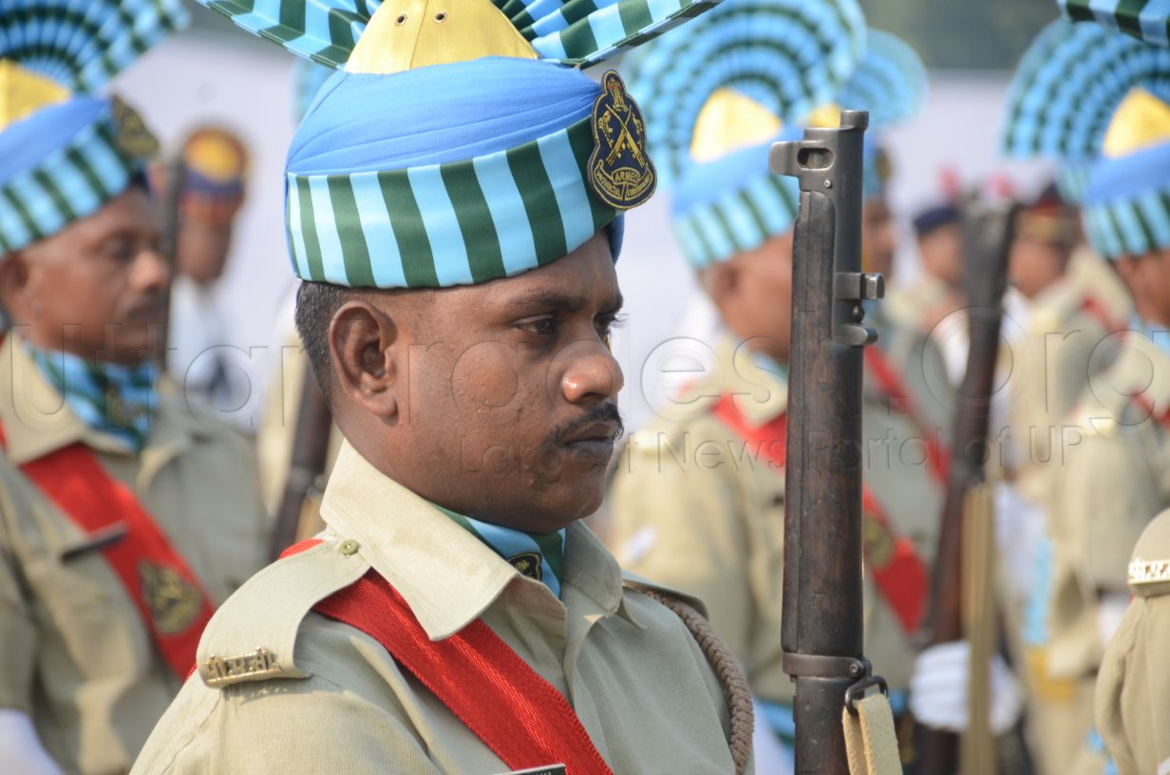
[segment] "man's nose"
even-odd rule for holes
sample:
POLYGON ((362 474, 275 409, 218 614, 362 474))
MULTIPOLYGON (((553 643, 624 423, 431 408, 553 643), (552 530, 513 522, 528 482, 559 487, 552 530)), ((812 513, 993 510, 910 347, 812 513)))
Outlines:
POLYGON ((132 268, 131 283, 137 290, 158 290, 165 289, 170 282, 171 272, 166 260, 157 249, 149 248, 141 251, 138 255, 132 268))
POLYGON ((565 359, 560 379, 560 388, 565 398, 572 404, 590 405, 615 398, 624 385, 622 370, 607 347, 597 340, 572 343, 560 356, 565 359))

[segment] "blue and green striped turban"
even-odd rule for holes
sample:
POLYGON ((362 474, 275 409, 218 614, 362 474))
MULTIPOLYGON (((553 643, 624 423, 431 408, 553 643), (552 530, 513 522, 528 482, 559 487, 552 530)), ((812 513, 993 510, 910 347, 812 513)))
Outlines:
POLYGON ((185 23, 187 16, 177 0, 0 0, 0 256, 57 233, 74 220, 90 215, 119 194, 144 170, 144 160, 157 150, 157 144, 136 113, 121 101, 92 95, 145 50, 185 23))
POLYGON ((1170 51, 1095 24, 1077 24, 1061 19, 1045 28, 1025 53, 1010 86, 1001 139, 1002 150, 1014 157, 1051 157, 1063 162, 1062 187, 1080 201, 1083 226, 1093 248, 1108 259, 1135 255, 1170 246, 1170 186, 1163 147, 1170 137, 1170 51))
POLYGON ((533 0, 465 0, 458 4, 416 0, 385 5, 378 0, 199 0, 241 26, 301 56, 336 70, 309 105, 288 153, 285 179, 287 236, 295 275, 305 280, 368 288, 430 288, 482 283, 534 269, 566 256, 602 230, 609 233, 615 259, 620 246, 621 212, 644 201, 653 192, 654 170, 645 155, 642 117, 615 74, 605 74, 600 85, 579 70, 649 39, 713 6, 718 0, 533 0))
POLYGON ((1056 0, 1066 16, 1075 21, 1095 21, 1113 30, 1125 33, 1148 43, 1163 46, 1170 46, 1170 4, 1164 0, 1056 0))
POLYGON ((865 45, 865 21, 855 0, 728 0, 681 32, 655 41, 632 56, 627 70, 633 92, 647 113, 650 148, 658 162, 663 182, 671 187, 673 224, 682 250, 696 269, 729 259, 791 229, 800 197, 795 180, 771 174, 768 164, 769 148, 780 137, 796 137, 795 124, 820 105, 832 101, 852 73, 865 45))
POLYGON ((1010 84, 1000 131, 1000 152, 1014 158, 1051 158, 1066 163, 1092 162, 1097 158, 1115 111, 1133 88, 1140 88, 1163 100, 1170 99, 1170 52, 1096 25, 1076 24, 1063 19, 1052 22, 1038 35, 1023 56, 1010 84))
POLYGON ((892 34, 871 28, 867 32, 865 53, 835 102, 843 109, 868 111, 870 116, 869 131, 866 136, 863 155, 863 199, 883 197, 888 170, 882 168, 889 163, 880 144, 881 131, 911 119, 921 110, 927 96, 928 76, 922 61, 910 46, 892 34))

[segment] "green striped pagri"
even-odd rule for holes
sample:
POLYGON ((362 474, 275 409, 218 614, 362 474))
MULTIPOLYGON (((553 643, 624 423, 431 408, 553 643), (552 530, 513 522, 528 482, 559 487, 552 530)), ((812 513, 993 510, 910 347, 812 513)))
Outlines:
POLYGON ((1159 190, 1152 190, 1143 195, 1092 205, 1082 206, 1082 220, 1086 235, 1094 250, 1109 260, 1115 260, 1123 256, 1139 256, 1158 250, 1170 248, 1170 185, 1159 190))
POLYGON ((20 63, 22 67, 46 76, 74 92, 97 92, 145 51, 169 34, 185 26, 188 16, 179 0, 41 0, 35 3, 8 3, 0 14, 0 57, 20 63))
POLYGON ((15 176, 0 187, 0 256, 55 234, 74 220, 90 215, 125 190, 135 175, 143 173, 143 162, 124 153, 117 144, 108 110, 100 120, 83 130, 67 145, 48 154, 33 168, 15 176))
POLYGON ((614 220, 618 212, 600 202, 591 189, 585 171, 593 143, 590 119, 582 119, 565 129, 521 146, 469 160, 393 171, 311 176, 286 175, 286 209, 287 237, 295 273, 302 279, 355 287, 398 288, 435 288, 484 282, 521 273, 555 261, 576 249, 614 220))
POLYGON ((677 238, 686 258, 694 268, 699 269, 730 259, 739 253, 757 248, 767 240, 786 233, 794 224, 799 204, 799 189, 794 179, 778 176, 765 171, 707 203, 695 206, 684 215, 674 215, 673 224, 677 238))
POLYGON ((1104 26, 1127 34, 1153 44, 1170 47, 1170 6, 1162 0, 1057 0, 1065 15, 1075 21, 1096 21, 1104 26))

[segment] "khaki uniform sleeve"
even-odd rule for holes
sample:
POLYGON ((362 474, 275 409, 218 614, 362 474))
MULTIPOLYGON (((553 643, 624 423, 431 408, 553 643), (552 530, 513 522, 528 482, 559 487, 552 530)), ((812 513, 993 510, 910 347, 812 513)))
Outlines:
POLYGON ((1170 761, 1170 707, 1165 700, 1170 694, 1170 662, 1166 658, 1166 645, 1170 640, 1170 595, 1145 599, 1137 597, 1129 608, 1121 626, 1108 648, 1098 680, 1096 703, 1097 725, 1107 747, 1121 773, 1161 773, 1170 761))
POLYGON ((205 687, 197 677, 189 681, 153 733, 131 772, 135 775, 204 775, 208 773, 343 773, 355 775, 382 775, 388 772, 405 775, 437 775, 441 771, 430 761, 423 746, 397 717, 377 705, 322 678, 274 683, 246 683, 219 691, 205 687))
POLYGON ((689 470, 664 457, 660 465, 658 457, 644 455, 631 460, 631 470, 618 473, 611 489, 612 537, 614 553, 625 569, 651 580, 695 596, 706 605, 712 625, 733 654, 745 654, 753 620, 752 607, 744 603, 753 599, 749 568, 748 533, 734 482, 719 470, 689 470))
MULTIPOLYGON (((0 514, 0 707, 31 712, 30 691, 37 649, 37 631, 22 590, 18 563, 10 538, 10 527, 0 514)), ((7 498, 0 494, 0 508, 8 510, 7 498)))

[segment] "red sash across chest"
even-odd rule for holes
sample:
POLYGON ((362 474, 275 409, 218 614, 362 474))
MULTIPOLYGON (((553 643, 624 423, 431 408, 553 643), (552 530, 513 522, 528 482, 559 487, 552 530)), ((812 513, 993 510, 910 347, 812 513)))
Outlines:
MULTIPOLYGON (((124 527, 125 534, 101 548, 102 554, 133 601, 156 647, 174 674, 183 680, 194 664, 199 639, 213 612, 213 605, 190 568, 129 487, 114 479, 106 472, 89 448, 80 443, 75 443, 23 464, 19 468, 73 523, 88 535, 97 536, 124 527)), ((3 431, 0 427, 0 446, 6 446, 3 431)))
MULTIPOLYGON (((863 543, 868 571, 905 632, 914 633, 919 629, 925 609, 928 580, 926 565, 918 555, 911 539, 897 535, 894 525, 871 490, 863 482, 863 543)), ((753 425, 739 412, 731 395, 723 395, 714 406, 713 414, 742 439, 752 444, 777 467, 783 468, 786 462, 787 418, 785 413, 762 425, 753 425)))
MULTIPOLYGON (((364 632, 382 645, 397 662, 425 686, 511 769, 527 769, 562 763, 570 775, 613 775, 571 706, 556 688, 539 675, 481 620, 474 621, 456 634, 433 643, 400 594, 372 568, 363 578, 316 604, 314 611, 364 632)), ((322 542, 316 538, 290 547, 283 556, 300 553, 322 542)))

